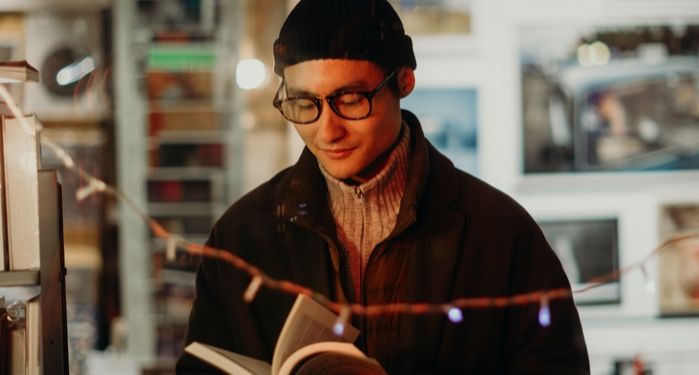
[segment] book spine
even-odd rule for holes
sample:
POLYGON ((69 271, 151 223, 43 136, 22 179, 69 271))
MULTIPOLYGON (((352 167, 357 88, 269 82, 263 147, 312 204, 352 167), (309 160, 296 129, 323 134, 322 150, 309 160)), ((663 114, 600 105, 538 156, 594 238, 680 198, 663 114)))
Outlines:
POLYGON ((7 239, 7 215, 5 195, 4 160, 3 151, 4 125, 5 117, 0 115, 0 271, 4 271, 9 270, 9 259, 7 239))
MULTIPOLYGON (((7 238, 10 270, 16 270, 37 269, 40 264, 39 224, 38 196, 39 142, 38 132, 30 133, 23 128, 18 119, 6 119, 3 123, 3 145, 5 188, 5 199, 7 214, 7 238)), ((30 125, 35 126, 37 121, 35 116, 29 116, 25 118, 30 125)))
POLYGON ((4 297, 0 295, 0 374, 9 374, 10 345, 10 338, 8 322, 7 315, 7 311, 5 307, 4 297))
POLYGON ((26 359, 26 364, 25 375, 41 375, 41 337, 41 307, 39 302, 41 297, 37 296, 26 302, 26 351, 25 355, 26 359))

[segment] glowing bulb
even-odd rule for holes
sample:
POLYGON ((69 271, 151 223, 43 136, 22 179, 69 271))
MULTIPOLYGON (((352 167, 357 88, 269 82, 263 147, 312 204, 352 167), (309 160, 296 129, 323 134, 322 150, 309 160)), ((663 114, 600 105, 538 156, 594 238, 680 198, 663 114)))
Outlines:
POLYGON ((539 322, 542 327, 548 327, 551 323, 551 316, 548 301, 548 299, 544 296, 541 300, 541 305, 539 310, 538 317, 539 322))
POLYGON ((341 307, 339 315, 333 327, 334 333, 338 336, 343 336, 345 331, 345 324, 349 319, 351 311, 349 306, 346 305, 341 307))
POLYGON ((263 280, 261 276, 255 276, 251 281, 243 296, 244 301, 248 303, 252 302, 254 299, 261 285, 263 280))
POLYGON ((589 47, 589 57, 592 64, 600 66, 609 63, 611 57, 611 53, 608 46, 604 43, 600 41, 597 41, 592 43, 589 47))
POLYGON ((236 71, 236 82, 241 89, 248 90, 257 88, 265 81, 266 72, 264 64, 259 59, 243 59, 237 64, 236 71))
POLYGON ((459 323, 463 321, 463 316, 461 310, 455 307, 453 307, 448 310, 447 314, 449 319, 452 323, 459 323))
POLYGON ((656 290, 655 288, 655 284, 653 279, 647 271, 644 264, 642 266, 641 264, 641 269, 643 276, 647 293, 652 294, 654 294, 656 290))
POLYGON ((338 336, 343 336, 345 326, 343 322, 338 320, 334 325, 333 328, 334 333, 338 336))
POLYGON ((583 44, 578 47, 577 52, 577 59, 579 64, 583 66, 591 66, 590 49, 588 44, 583 44))
POLYGON ((177 246, 180 239, 176 236, 174 235, 170 235, 167 240, 166 245, 166 259, 171 262, 175 260, 177 246))

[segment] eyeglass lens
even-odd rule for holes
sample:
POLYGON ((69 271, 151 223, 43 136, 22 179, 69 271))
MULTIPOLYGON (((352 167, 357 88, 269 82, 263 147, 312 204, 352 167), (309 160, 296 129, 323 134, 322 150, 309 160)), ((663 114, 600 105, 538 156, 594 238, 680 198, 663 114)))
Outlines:
MULTIPOLYGON (((325 98, 334 113, 343 118, 351 120, 358 120, 368 117, 371 113, 372 109, 372 105, 371 101, 373 97, 385 84, 390 79, 395 75, 396 69, 379 83, 375 89, 369 92, 349 92, 333 94, 325 98)), ((283 99, 279 98, 275 100, 275 104, 287 120, 299 124, 305 124, 314 122, 318 119, 322 110, 323 98, 317 97, 294 97, 283 99)), ((277 98, 280 93, 285 91, 286 87, 282 84, 277 93, 277 98)))
MULTIPOLYGON (((358 93, 346 93, 335 96, 329 97, 328 101, 332 110, 339 116, 346 119, 360 119, 368 116, 371 109, 371 103, 367 97, 358 93)), ((304 98, 291 98, 281 102, 281 109, 286 118, 293 122, 305 123, 314 121, 319 117, 322 103, 320 99, 304 98)))

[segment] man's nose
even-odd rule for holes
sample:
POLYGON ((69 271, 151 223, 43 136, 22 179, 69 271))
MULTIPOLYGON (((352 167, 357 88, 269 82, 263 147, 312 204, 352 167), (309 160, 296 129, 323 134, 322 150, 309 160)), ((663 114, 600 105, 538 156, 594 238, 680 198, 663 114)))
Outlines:
POLYGON ((317 121, 319 126, 317 134, 318 139, 323 143, 327 144, 335 142, 343 138, 347 134, 347 130, 344 125, 345 120, 338 116, 326 102, 320 117, 317 121))

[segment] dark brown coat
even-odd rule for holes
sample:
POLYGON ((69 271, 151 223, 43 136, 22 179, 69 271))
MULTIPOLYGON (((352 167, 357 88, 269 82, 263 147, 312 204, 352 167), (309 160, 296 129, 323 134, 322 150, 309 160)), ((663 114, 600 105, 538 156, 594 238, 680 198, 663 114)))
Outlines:
MULTIPOLYGON (((569 286, 560 264, 538 227, 525 210, 506 195, 468 174, 458 170, 426 141, 417 119, 405 110, 402 117, 410 124, 412 145, 408 183, 395 229, 371 254, 365 272, 362 303, 423 302, 441 303, 462 297, 500 296, 569 286)), ((376 358, 390 373, 551 374, 589 374, 589 362, 578 315, 572 299, 551 301, 552 325, 542 329, 537 320, 538 306, 465 310, 461 324, 450 323, 444 315, 422 316, 391 316, 367 320, 354 317, 354 322, 363 332, 356 344, 370 356, 376 358)), ((357 302, 328 207, 326 185, 313 155, 306 149, 299 161, 235 203, 216 224, 209 239, 209 245, 233 251, 275 278, 289 280, 311 288, 333 299, 341 298, 335 285, 340 285, 347 300, 357 302)), ((261 290, 252 304, 245 304, 241 297, 250 280, 246 275, 219 261, 204 259, 197 273, 197 297, 191 314, 187 342, 196 340, 269 361, 277 338, 294 298, 275 291, 261 290)), ((189 355, 182 355, 178 362, 178 373, 197 372, 205 366, 189 355)))

